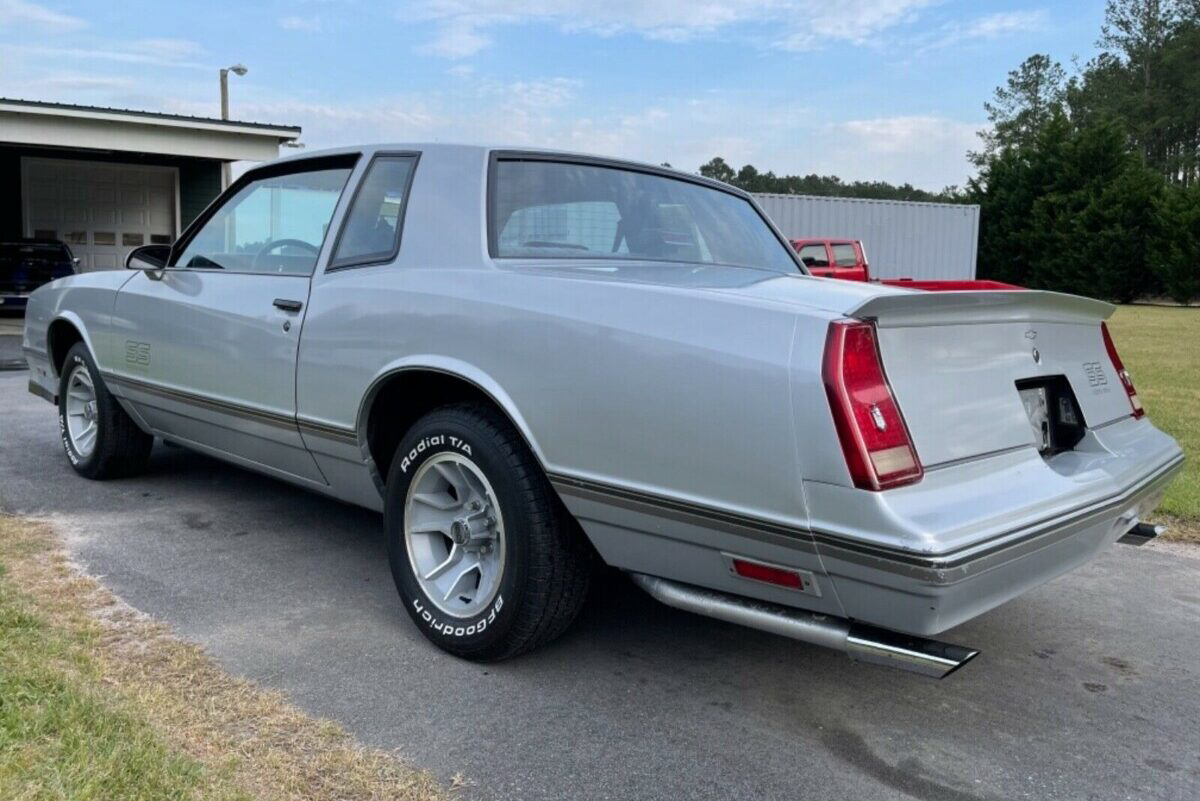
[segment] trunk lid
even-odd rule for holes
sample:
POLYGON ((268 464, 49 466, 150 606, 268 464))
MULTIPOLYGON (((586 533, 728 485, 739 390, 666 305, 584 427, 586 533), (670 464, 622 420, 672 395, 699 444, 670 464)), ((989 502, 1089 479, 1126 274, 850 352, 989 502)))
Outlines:
POLYGON ((875 321, 883 364, 922 463, 927 467, 1040 442, 1018 390, 1018 383, 1063 376, 1069 385, 1087 427, 1092 428, 1131 415, 1130 403, 1106 350, 1100 325, 1114 310, 1110 304, 1070 295, 1023 290, 1017 291, 910 293, 872 297, 846 310, 847 316, 875 321))

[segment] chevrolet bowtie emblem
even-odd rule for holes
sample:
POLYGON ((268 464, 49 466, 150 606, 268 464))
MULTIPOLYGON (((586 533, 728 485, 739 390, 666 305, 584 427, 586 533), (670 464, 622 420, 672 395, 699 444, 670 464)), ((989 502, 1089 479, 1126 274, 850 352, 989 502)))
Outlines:
POLYGON ((1037 334, 1036 330, 1031 329, 1026 331, 1024 335, 1026 339, 1033 340, 1037 338, 1037 334))

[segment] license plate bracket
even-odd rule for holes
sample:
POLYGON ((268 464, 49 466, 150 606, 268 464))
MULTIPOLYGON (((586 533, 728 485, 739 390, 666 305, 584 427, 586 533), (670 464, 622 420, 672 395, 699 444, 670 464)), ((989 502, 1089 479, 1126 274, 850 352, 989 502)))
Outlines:
POLYGON ((1087 425, 1070 384, 1065 376, 1059 375, 1020 380, 1016 382, 1016 387, 1033 431, 1035 443, 1042 456, 1048 456, 1074 449, 1086 433, 1087 425))

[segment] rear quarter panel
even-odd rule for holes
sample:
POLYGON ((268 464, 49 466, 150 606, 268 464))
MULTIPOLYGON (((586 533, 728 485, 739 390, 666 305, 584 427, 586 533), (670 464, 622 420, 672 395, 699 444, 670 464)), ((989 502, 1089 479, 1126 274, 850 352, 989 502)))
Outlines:
POLYGON ((795 450, 789 372, 796 313, 706 293, 630 283, 614 278, 529 267, 516 269, 389 269, 349 271, 328 277, 311 297, 303 334, 297 386, 299 416, 345 427, 357 427, 361 399, 379 377, 402 366, 459 364, 469 378, 500 396, 547 470, 800 524, 805 522, 795 450))

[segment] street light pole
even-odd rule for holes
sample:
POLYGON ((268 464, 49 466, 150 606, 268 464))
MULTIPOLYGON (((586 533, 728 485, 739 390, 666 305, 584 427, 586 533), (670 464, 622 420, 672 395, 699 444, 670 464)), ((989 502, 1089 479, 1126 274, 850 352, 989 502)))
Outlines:
MULTIPOLYGON (((239 63, 219 70, 221 120, 229 120, 228 73, 232 72, 239 76, 244 76, 249 70, 243 65, 239 63)), ((222 173, 222 189, 227 188, 231 182, 231 164, 225 160, 221 165, 222 173)))

